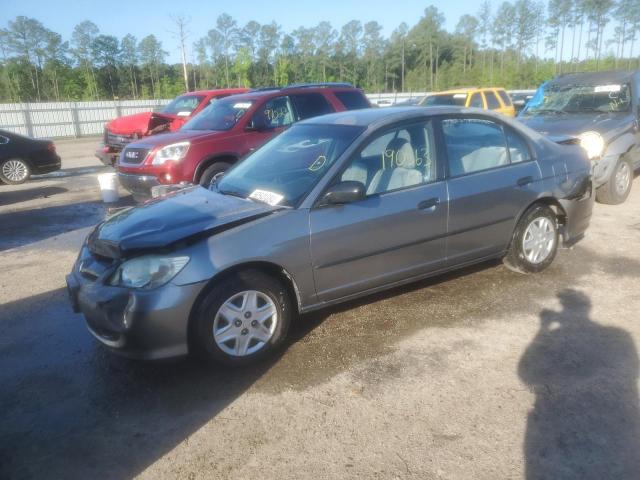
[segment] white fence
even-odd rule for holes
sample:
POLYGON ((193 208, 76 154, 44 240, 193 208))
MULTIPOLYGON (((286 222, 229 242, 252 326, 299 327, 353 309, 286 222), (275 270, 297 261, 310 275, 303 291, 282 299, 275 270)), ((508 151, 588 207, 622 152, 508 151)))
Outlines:
MULTIPOLYGON (((89 136, 102 134, 106 122, 123 115, 158 109, 168 103, 170 99, 159 99, 157 100, 139 100, 117 101, 36 103, 0 104, 0 129, 5 129, 33 137, 45 137, 49 138, 89 136)), ((375 93, 366 95, 373 105, 387 106, 404 101, 425 96, 429 92, 405 92, 403 93, 375 93)))

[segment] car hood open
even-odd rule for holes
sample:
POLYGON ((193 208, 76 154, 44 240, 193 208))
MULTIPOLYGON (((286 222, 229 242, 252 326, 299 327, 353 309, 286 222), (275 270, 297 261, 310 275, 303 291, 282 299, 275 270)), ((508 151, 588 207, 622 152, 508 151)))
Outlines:
POLYGON ((283 208, 216 193, 199 186, 193 186, 170 194, 164 197, 152 200, 142 205, 122 211, 98 225, 89 236, 87 243, 91 251, 99 255, 111 258, 122 258, 144 251, 165 249, 180 241, 194 240, 210 236, 270 214, 283 208))
POLYGON ((524 116, 517 117, 522 123, 544 135, 551 136, 578 136, 583 133, 589 131, 595 131, 607 138, 611 131, 617 131, 622 125, 629 124, 628 114, 588 114, 546 115, 524 116))
POLYGON ((109 122, 105 127, 114 134, 129 135, 136 134, 140 136, 145 136, 162 131, 171 130, 175 130, 184 124, 184 118, 169 114, 154 112, 142 112, 138 113, 119 117, 109 122))

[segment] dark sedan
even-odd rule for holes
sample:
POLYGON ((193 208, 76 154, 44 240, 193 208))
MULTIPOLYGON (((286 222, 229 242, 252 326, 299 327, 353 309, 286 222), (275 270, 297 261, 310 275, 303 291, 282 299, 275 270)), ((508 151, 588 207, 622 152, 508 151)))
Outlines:
POLYGON ((118 214, 97 226, 88 238, 67 281, 73 307, 84 314, 91 334, 116 352, 136 357, 159 358, 192 352, 233 365, 258 361, 281 345, 296 315, 492 258, 503 258, 508 267, 522 273, 536 273, 551 265, 559 245, 570 246, 582 238, 592 216, 593 196, 589 160, 580 146, 557 144, 511 119, 481 110, 446 107, 422 108, 389 108, 336 113, 300 122, 233 167, 209 189, 191 187, 118 214))
POLYGON ((57 153, 53 142, 45 139, 35 139, 0 129, 0 182, 14 185, 24 183, 34 174, 44 174, 61 169, 61 160, 57 153))

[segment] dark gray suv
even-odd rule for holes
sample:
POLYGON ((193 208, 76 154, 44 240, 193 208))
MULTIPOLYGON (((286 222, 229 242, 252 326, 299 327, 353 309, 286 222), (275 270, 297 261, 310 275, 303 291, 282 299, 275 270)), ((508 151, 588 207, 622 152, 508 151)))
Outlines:
POLYGON ((593 174, 597 201, 612 204, 624 203, 630 192, 635 170, 640 168, 640 71, 611 71, 609 72, 581 73, 563 75, 543 84, 521 113, 519 119, 528 126, 544 134, 554 137, 567 136, 575 138, 585 149, 595 165, 593 174))
POLYGON ((512 120, 485 111, 447 107, 420 109, 409 107, 342 112, 298 123, 231 169, 209 189, 193 186, 118 214, 97 226, 88 238, 67 280, 72 305, 84 314, 90 333, 113 350, 130 356, 156 358, 196 352, 203 356, 234 365, 257 361, 282 344, 295 315, 492 258, 503 258, 508 267, 524 273, 541 271, 553 261, 559 244, 571 245, 582 238, 591 218, 593 203, 590 164, 582 148, 576 145, 559 145, 512 120))

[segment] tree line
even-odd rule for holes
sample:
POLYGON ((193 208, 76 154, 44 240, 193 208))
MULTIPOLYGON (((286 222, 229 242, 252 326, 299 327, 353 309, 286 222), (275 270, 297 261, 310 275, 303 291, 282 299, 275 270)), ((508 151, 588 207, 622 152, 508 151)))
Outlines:
POLYGON ((9 102, 114 99, 169 98, 187 90, 234 86, 259 87, 302 82, 350 82, 369 91, 428 91, 464 85, 495 85, 510 88, 532 88, 556 74, 578 71, 620 68, 630 69, 639 67, 636 41, 640 30, 640 0, 523 0, 503 1, 495 6, 484 0, 476 13, 462 15, 452 32, 444 29, 445 17, 435 6, 429 6, 414 26, 402 22, 386 39, 378 22, 353 20, 337 29, 328 21, 286 32, 277 22, 261 24, 252 20, 242 26, 226 12, 220 15, 206 35, 187 46, 188 22, 183 15, 172 19, 177 27, 176 42, 182 51, 182 64, 168 64, 163 44, 153 33, 140 39, 130 34, 120 38, 102 32, 95 23, 86 20, 77 25, 67 40, 35 19, 19 15, 0 30, 0 100, 9 102))

